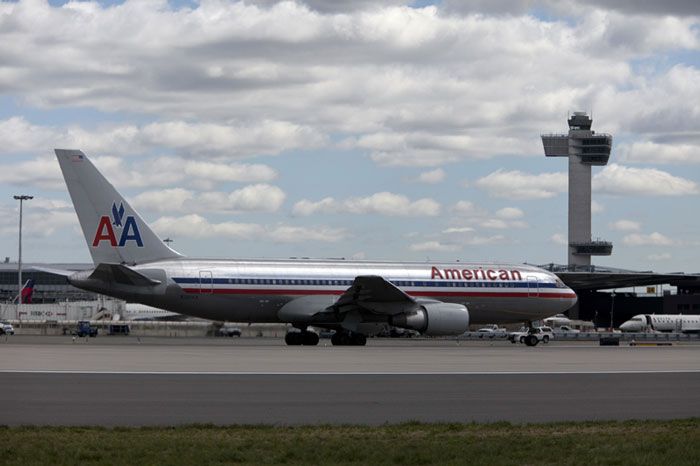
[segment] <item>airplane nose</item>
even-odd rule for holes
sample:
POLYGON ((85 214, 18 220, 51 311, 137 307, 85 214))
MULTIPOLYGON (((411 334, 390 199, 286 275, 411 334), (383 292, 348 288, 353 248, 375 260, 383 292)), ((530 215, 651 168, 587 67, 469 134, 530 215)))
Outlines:
POLYGON ((631 328, 634 326, 629 322, 625 322, 619 326, 620 330, 625 331, 632 331, 635 329, 631 328))

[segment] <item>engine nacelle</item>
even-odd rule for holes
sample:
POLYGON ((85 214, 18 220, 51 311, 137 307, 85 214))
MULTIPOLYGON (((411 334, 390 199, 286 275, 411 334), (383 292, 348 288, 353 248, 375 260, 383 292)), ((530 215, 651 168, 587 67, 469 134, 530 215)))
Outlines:
POLYGON ((430 336, 460 335, 468 330, 469 322, 469 314, 466 306, 460 304, 448 303, 425 303, 417 310, 392 316, 391 320, 391 324, 398 327, 413 329, 430 336))

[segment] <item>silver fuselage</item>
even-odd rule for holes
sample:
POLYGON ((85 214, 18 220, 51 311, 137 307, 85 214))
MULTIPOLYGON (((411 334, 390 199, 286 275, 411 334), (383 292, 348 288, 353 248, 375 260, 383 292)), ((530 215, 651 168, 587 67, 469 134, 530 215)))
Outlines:
POLYGON ((539 319, 565 311, 576 302, 576 295, 553 274, 533 266, 489 263, 409 263, 331 260, 200 260, 183 258, 138 265, 131 268, 161 283, 150 289, 112 286, 108 289, 97 289, 77 276, 70 279, 77 286, 131 301, 138 302, 187 315, 222 321, 251 322, 280 322, 278 312, 287 302, 303 296, 327 295, 330 303, 349 289, 355 277, 371 275, 381 276, 412 297, 466 305, 473 324, 521 322, 539 319))

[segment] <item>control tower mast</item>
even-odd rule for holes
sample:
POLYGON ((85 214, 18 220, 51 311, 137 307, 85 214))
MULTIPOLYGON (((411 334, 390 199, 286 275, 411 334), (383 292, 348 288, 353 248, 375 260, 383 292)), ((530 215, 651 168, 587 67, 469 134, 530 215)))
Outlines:
POLYGON ((576 112, 568 118, 569 134, 545 134, 541 136, 546 157, 568 157, 569 161, 568 237, 568 266, 591 265, 591 255, 612 255, 612 242, 592 240, 591 231, 591 166, 605 166, 609 160, 612 144, 611 134, 597 133, 591 130, 592 120, 585 112, 576 112))

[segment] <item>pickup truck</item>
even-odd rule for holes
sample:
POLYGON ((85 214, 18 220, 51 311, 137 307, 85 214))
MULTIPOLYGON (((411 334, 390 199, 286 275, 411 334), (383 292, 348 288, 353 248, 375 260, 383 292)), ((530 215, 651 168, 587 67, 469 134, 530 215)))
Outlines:
POLYGON ((550 340, 554 339, 554 335, 550 327, 536 327, 529 333, 528 328, 524 327, 518 331, 509 333, 507 339, 513 343, 523 343, 529 346, 535 346, 540 342, 547 344, 550 340))
POLYGON ((79 321, 74 331, 73 330, 73 335, 77 336, 82 338, 87 336, 92 337, 96 337, 98 333, 98 328, 95 326, 91 326, 89 321, 79 321))

